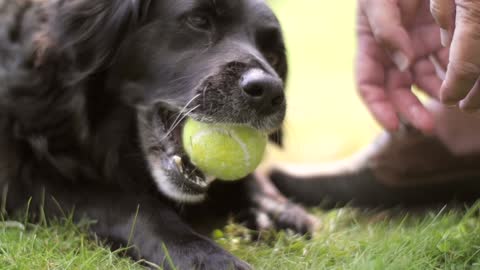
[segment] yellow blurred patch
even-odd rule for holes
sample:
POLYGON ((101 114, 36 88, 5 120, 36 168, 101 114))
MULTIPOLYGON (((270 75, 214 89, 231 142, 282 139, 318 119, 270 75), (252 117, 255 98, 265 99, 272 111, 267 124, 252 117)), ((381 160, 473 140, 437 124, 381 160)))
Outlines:
POLYGON ((289 53, 290 71, 288 87, 288 113, 286 127, 285 149, 281 151, 270 146, 268 161, 317 162, 331 160, 343 157, 360 148, 372 139, 380 130, 364 107, 357 95, 354 83, 353 65, 355 44, 355 1, 273 0, 271 2, 284 28, 289 53))

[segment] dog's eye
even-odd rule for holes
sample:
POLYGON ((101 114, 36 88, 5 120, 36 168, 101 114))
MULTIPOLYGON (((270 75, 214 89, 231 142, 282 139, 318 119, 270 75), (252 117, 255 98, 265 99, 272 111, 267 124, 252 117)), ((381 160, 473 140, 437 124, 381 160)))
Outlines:
POLYGON ((209 30, 211 27, 211 22, 209 17, 204 15, 200 15, 196 14, 198 15, 192 15, 188 17, 187 17, 186 21, 189 26, 197 30, 204 30, 202 31, 209 30))
POLYGON ((274 53, 265 53, 265 57, 269 64, 274 67, 278 65, 280 61, 280 58, 274 53))

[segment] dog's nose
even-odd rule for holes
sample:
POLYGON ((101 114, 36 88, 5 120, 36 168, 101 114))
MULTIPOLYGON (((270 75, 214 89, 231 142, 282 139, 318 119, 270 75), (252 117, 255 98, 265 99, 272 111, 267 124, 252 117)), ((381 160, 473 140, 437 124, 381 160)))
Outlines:
POLYGON ((272 113, 279 109, 285 102, 285 95, 283 89, 283 83, 280 78, 268 74, 260 69, 252 69, 243 74, 240 80, 240 85, 243 91, 254 107, 259 111, 267 114, 272 113))

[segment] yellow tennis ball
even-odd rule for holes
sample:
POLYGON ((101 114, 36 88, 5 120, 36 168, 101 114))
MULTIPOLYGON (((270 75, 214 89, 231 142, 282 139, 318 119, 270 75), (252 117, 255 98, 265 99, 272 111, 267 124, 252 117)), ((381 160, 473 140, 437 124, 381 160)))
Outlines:
POLYGON ((246 176, 255 170, 262 160, 265 150, 267 142, 267 135, 253 128, 241 125, 221 124, 211 124, 199 122, 192 119, 188 119, 184 126, 183 133, 183 142, 184 148, 190 158, 192 163, 200 169, 204 173, 222 180, 237 180, 246 176))

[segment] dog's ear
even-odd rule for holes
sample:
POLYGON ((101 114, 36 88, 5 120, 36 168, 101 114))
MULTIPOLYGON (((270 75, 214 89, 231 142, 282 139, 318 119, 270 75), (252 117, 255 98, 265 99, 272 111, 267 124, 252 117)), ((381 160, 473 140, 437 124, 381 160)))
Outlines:
POLYGON ((147 13, 151 0, 72 0, 68 1, 59 1, 57 16, 52 27, 60 46, 60 50, 70 56, 74 63, 76 69, 83 73, 88 73, 97 69, 106 64, 115 53, 120 44, 121 40, 130 32, 141 24, 147 13))

